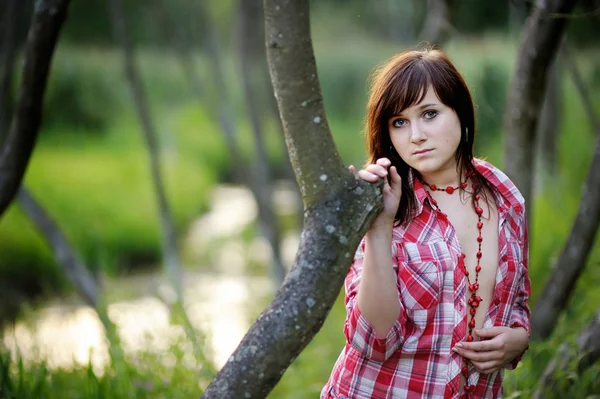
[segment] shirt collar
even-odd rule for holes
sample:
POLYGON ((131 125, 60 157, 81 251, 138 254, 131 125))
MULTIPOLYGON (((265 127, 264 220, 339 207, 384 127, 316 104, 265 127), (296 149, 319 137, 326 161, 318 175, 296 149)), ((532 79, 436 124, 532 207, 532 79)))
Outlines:
MULTIPOLYGON (((480 159, 474 158, 473 163, 478 172, 493 186, 498 190, 502 198, 499 198, 494 194, 497 204, 502 208, 513 207, 518 214, 524 209, 524 199, 518 189, 506 175, 498 169, 486 161, 480 159)), ((429 197, 421 180, 415 177, 412 167, 408 175, 409 184, 413 187, 414 193, 417 199, 417 216, 422 212, 425 200, 429 197)))

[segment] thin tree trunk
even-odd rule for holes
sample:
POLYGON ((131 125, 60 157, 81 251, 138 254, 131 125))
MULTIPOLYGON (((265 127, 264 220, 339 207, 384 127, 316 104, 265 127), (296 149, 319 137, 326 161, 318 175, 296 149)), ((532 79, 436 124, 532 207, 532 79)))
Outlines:
POLYGON ((17 36, 16 32, 17 26, 17 0, 6 0, 5 4, 1 6, 4 14, 0 20, 2 35, 0 39, 0 147, 3 142, 10 123, 10 115, 12 114, 13 102, 11 89, 17 49, 17 36))
POLYGON ((577 372, 580 376, 584 372, 600 358, 600 311, 598 311, 591 322, 578 336, 576 340, 577 347, 574 351, 569 344, 565 343, 560 346, 556 354, 547 366, 542 376, 538 382, 537 389, 533 395, 533 399, 544 399, 548 397, 552 397, 552 393, 557 391, 559 381, 557 379, 557 371, 561 370, 565 371, 571 361, 578 357, 577 368, 577 372))
POLYGON ((536 181, 540 192, 543 187, 548 179, 556 178, 558 157, 558 142, 560 118, 560 98, 559 94, 560 78, 559 69, 560 59, 556 58, 548 73, 548 83, 542 108, 538 127, 536 151, 538 155, 538 163, 536 181))
MULTIPOLYGON (((273 276, 277 286, 281 285, 285 272, 281 261, 279 237, 279 229, 277 225, 277 219, 272 204, 272 190, 270 186, 268 166, 266 164, 266 153, 262 139, 262 129, 259 118, 257 108, 247 102, 255 102, 248 80, 249 76, 244 76, 244 86, 245 98, 251 119, 254 139, 256 161, 254 170, 246 167, 239 145, 231 117, 233 108, 229 96, 229 91, 225 80, 222 57, 215 28, 209 20, 205 20, 206 47, 216 91, 219 95, 216 106, 216 111, 219 116, 219 121, 232 160, 239 166, 233 169, 237 174, 239 179, 248 185, 257 203, 262 230, 270 244, 273 256, 273 276)), ((198 3, 203 16, 207 14, 202 3, 198 3)))
POLYGON ((586 115, 591 124, 593 130, 600 133, 600 122, 594 113, 593 106, 589 92, 578 68, 574 56, 569 47, 565 45, 564 52, 564 62, 570 74, 572 80, 581 98, 582 104, 586 115))
POLYGON ((420 40, 425 40, 435 45, 440 48, 442 48, 449 38, 451 24, 452 2, 451 0, 427 0, 427 8, 426 17, 422 31, 419 36, 420 40))
POLYGON ((600 131, 597 131, 595 149, 589 171, 582 188, 579 209, 570 233, 556 265, 552 272, 532 314, 531 327, 533 337, 540 338, 546 338, 550 336, 557 322, 559 315, 568 303, 577 280, 584 269, 595 239, 596 234, 600 225, 600 131))
POLYGON ((56 261, 57 265, 62 268, 63 273, 71 282, 79 294, 89 306, 96 309, 99 302, 99 288, 96 280, 79 256, 72 248, 68 241, 58 226, 29 192, 25 186, 22 186, 17 195, 17 200, 20 206, 40 232, 52 248, 56 261))
POLYGON ((175 290, 178 299, 182 299, 181 274, 180 265, 177 248, 176 235, 160 170, 160 156, 157 135, 150 114, 143 85, 136 64, 133 45, 125 20, 121 0, 110 0, 112 18, 115 38, 119 41, 123 51, 125 72, 142 129, 148 155, 148 160, 158 208, 161 230, 163 259, 165 270, 170 281, 175 290))
POLYGON ((262 15, 261 1, 241 0, 239 5, 240 13, 239 20, 241 25, 238 31, 238 52, 240 60, 240 70, 242 78, 244 97, 253 135, 254 151, 253 171, 251 183, 258 204, 260 228, 270 245, 272 252, 272 262, 271 273, 274 280, 280 286, 285 276, 285 270, 281 260, 281 252, 280 247, 281 235, 273 205, 273 192, 271 172, 268 162, 268 158, 263 139, 264 133, 258 102, 258 98, 252 76, 259 72, 260 64, 256 58, 259 55, 255 49, 263 49, 264 34, 257 36, 255 32, 262 32, 254 22, 262 15))
POLYGON ((203 398, 265 398, 290 364, 320 329, 341 288, 359 241, 382 208, 381 185, 374 186, 357 181, 342 163, 327 124, 310 35, 309 9, 308 0, 289 1, 281 0, 265 0, 267 46, 271 75, 283 122, 287 145, 306 208, 304 230, 293 267, 270 305, 259 317, 229 360, 204 393, 203 398))
POLYGON ((556 55, 566 24, 565 16, 570 14, 576 1, 572 0, 537 0, 535 7, 528 19, 522 35, 515 72, 508 95, 504 117, 505 141, 504 145, 505 169, 508 175, 515 183, 523 195, 528 205, 531 206, 535 139, 538 120, 546 88, 546 72, 556 55))
POLYGON ((65 19, 70 0, 37 0, 34 9, 33 17, 25 47, 23 68, 21 75, 21 82, 10 128, 0 153, 0 216, 4 213, 19 188, 36 141, 42 117, 42 109, 43 99, 52 58, 61 27, 65 19))

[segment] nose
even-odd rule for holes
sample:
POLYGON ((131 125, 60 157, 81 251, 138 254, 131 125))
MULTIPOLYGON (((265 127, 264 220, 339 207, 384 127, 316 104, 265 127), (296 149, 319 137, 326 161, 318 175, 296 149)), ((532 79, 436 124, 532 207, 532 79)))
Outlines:
POLYGON ((426 141, 427 137, 424 131, 420 125, 419 123, 412 123, 411 126, 411 142, 415 144, 419 144, 425 141, 426 141))

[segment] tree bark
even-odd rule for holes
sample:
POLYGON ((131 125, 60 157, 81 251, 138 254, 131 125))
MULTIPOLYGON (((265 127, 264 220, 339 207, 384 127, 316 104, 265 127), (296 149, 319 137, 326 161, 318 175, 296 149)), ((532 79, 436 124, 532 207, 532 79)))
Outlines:
POLYGON ((523 195, 527 204, 531 207, 534 156, 534 147, 538 120, 546 88, 547 70, 554 59, 566 26, 566 20, 565 16, 570 14, 576 2, 572 0, 537 0, 536 4, 526 23, 522 36, 517 58, 517 63, 508 96, 504 116, 505 141, 504 145, 505 169, 506 173, 515 183, 523 195))
POLYGON ((589 171, 582 188, 579 209, 570 233, 556 265, 552 272, 532 314, 531 327, 533 338, 546 338, 550 336, 561 312, 567 305, 577 280, 584 269, 589 254, 592 248, 600 223, 600 131, 597 131, 595 149, 589 171))
POLYGON ((375 217, 382 209, 381 187, 358 182, 342 163, 336 150, 325 116, 310 35, 309 10, 308 1, 265 0, 267 47, 271 75, 283 122, 286 141, 305 205, 305 223, 298 252, 292 269, 270 305, 259 317, 229 360, 204 393, 203 398, 265 398, 290 364, 318 331, 337 297, 360 240, 375 217))
POLYGON ((80 295, 89 306, 96 309, 98 306, 98 285, 95 278, 85 265, 79 256, 72 248, 68 241, 58 226, 29 192, 25 186, 22 186, 17 195, 17 200, 20 206, 47 241, 52 248, 56 261, 57 265, 62 268, 64 274, 71 282, 80 295))
POLYGON ((150 114, 143 85, 136 65, 133 44, 126 23, 121 0, 110 0, 111 13, 115 38, 123 48, 124 64, 125 71, 142 129, 148 155, 148 160, 157 203, 160 221, 162 241, 162 249, 164 266, 167 276, 176 292, 178 300, 182 298, 181 276, 180 263, 178 255, 176 235, 160 170, 160 156, 157 135, 150 114))
POLYGON ((600 311, 598 311, 591 322, 578 336, 576 340, 577 347, 574 351, 567 343, 562 344, 559 348, 555 356, 546 367, 542 376, 538 382, 537 388, 533 395, 533 399, 543 399, 548 397, 552 392, 556 392, 558 383, 556 376, 557 370, 565 370, 573 359, 579 358, 576 371, 580 375, 584 372, 600 358, 600 311))
POLYGON ((427 0, 427 8, 426 17, 423 28, 419 36, 420 40, 425 40, 439 48, 443 48, 449 37, 451 24, 452 2, 451 0, 427 0))
POLYGON ((2 215, 14 197, 20 185, 36 141, 42 117, 42 104, 53 53, 61 28, 66 16, 70 0, 37 0, 25 47, 21 83, 9 132, 0 154, 0 215, 2 215))
POLYGON ((257 43, 264 44, 264 33, 257 37, 256 32, 263 32, 254 23, 261 14, 262 8, 260 0, 241 0, 239 5, 240 11, 240 26, 238 32, 238 50, 245 102, 254 140, 254 158, 252 164, 252 177, 250 183, 258 203, 260 229, 268 241, 272 251, 272 263, 271 272, 273 280, 280 286, 285 276, 285 269, 282 263, 280 245, 281 235, 277 217, 274 211, 273 200, 272 174, 268 162, 268 158, 263 138, 264 130, 261 120, 256 85, 252 84, 252 76, 260 72, 259 50, 265 47, 257 43))

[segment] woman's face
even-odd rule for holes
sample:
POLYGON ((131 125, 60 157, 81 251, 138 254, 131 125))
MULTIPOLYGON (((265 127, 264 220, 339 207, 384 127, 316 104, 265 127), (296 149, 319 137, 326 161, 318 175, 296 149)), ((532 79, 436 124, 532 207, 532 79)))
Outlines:
POLYGON ((388 120, 388 127, 391 141, 401 158, 411 167, 415 169, 423 175, 431 175, 451 168, 454 172, 457 166, 455 156, 461 137, 461 124, 455 111, 441 102, 437 96, 432 86, 430 85, 422 101, 404 110, 400 115, 396 115, 388 120))

